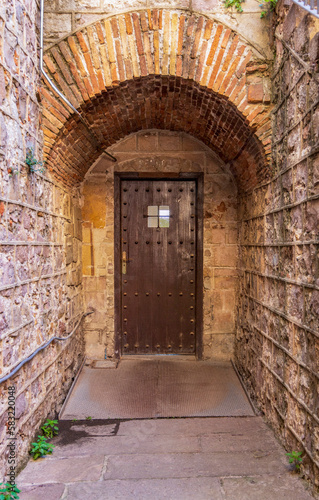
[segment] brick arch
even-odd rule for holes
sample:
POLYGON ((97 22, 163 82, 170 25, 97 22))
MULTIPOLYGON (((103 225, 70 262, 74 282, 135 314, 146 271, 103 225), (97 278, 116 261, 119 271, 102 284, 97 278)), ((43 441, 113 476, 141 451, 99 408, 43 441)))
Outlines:
POLYGON ((270 108, 267 88, 268 64, 234 32, 219 22, 194 13, 175 10, 149 10, 116 15, 97 22, 62 40, 47 51, 44 57, 47 72, 87 122, 97 139, 97 145, 77 116, 44 84, 40 90, 43 106, 44 154, 48 168, 63 182, 74 185, 80 183, 89 167, 102 151, 129 133, 146 128, 159 128, 188 132, 212 148, 225 162, 229 162, 241 188, 245 190, 269 176, 270 134, 270 108))

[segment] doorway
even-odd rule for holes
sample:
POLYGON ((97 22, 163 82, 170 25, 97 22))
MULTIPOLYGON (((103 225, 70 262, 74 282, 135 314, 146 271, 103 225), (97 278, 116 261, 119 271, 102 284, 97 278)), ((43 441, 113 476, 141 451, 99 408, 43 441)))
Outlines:
POLYGON ((123 355, 160 355, 166 354, 195 355, 200 358, 202 350, 202 197, 203 174, 165 174, 165 178, 153 176, 149 174, 123 174, 115 173, 115 261, 116 329, 119 352, 123 355))

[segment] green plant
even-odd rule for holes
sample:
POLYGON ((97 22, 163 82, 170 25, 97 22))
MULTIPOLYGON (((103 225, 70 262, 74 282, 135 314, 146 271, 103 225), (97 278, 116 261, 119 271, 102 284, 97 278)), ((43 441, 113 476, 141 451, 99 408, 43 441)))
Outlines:
POLYGON ((78 420, 79 419, 75 418, 73 419, 72 420, 73 424, 74 423, 78 421, 78 420))
POLYGON ((30 173, 44 173, 45 170, 43 166, 43 163, 37 160, 34 156, 34 152, 32 147, 28 148, 26 157, 25 162, 28 165, 30 173), (38 164, 40 168, 37 167, 38 164))
MULTIPOLYGON (((276 6, 278 0, 263 0, 263 3, 259 5, 263 9, 261 13, 260 17, 263 18, 270 12, 274 10, 276 6)), ((241 4, 246 0, 224 0, 225 7, 228 8, 234 7, 239 13, 243 12, 242 6, 241 4)))
POLYGON ((9 483, 0 483, 0 500, 14 500, 19 499, 19 496, 16 494, 20 492, 20 490, 14 484, 13 486, 9 483))
POLYGON ((302 463, 302 452, 299 452, 293 451, 290 453, 286 453, 287 457, 288 455, 289 463, 294 465, 295 470, 298 472, 300 471, 300 466, 302 463))
POLYGON ((230 8, 233 7, 239 12, 243 12, 243 10, 241 4, 246 0, 224 0, 224 1, 226 8, 230 8))
POLYGON ((59 430, 58 427, 58 421, 56 420, 52 420, 48 419, 41 428, 41 429, 43 432, 44 436, 45 436, 48 438, 52 438, 56 435, 57 435, 59 430))
POLYGON ((263 18, 270 12, 274 10, 277 4, 277 0, 262 0, 265 2, 262 4, 260 4, 260 7, 264 8, 263 9, 260 17, 263 18), (266 3, 269 4, 267 10, 266 7, 266 3))
POLYGON ((86 419, 87 420, 92 420, 92 417, 91 416, 87 416, 86 419))
POLYGON ((38 435, 38 440, 35 442, 31 443, 32 445, 32 449, 31 447, 30 453, 33 457, 34 460, 37 460, 39 458, 48 454, 52 454, 53 449, 54 445, 47 443, 47 437, 38 435))

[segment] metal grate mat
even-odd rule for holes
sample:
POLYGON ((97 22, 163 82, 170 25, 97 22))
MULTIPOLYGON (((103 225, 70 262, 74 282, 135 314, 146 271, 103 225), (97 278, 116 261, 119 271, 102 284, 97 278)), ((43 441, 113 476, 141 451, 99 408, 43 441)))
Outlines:
POLYGON ((68 399, 60 417, 63 420, 92 418, 93 419, 123 419, 173 417, 236 416, 253 416, 254 412, 237 376, 231 364, 223 364, 219 365, 208 361, 182 361, 164 357, 151 359, 149 357, 145 359, 122 359, 117 369, 109 370, 88 367, 84 366, 68 399))

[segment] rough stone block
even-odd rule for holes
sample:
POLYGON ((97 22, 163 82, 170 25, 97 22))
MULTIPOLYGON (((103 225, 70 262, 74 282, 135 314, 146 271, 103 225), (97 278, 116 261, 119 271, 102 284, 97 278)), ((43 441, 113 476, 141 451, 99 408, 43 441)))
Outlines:
POLYGON ((158 142, 157 137, 157 133, 151 133, 147 134, 139 135, 137 136, 138 150, 141 151, 153 152, 157 150, 157 144, 158 142))
POLYGON ((166 151, 179 151, 181 148, 181 138, 180 134, 170 135, 164 134, 166 135, 160 134, 158 136, 158 144, 159 150, 166 151))
POLYGON ((238 251, 236 246, 219 246, 221 247, 216 247, 214 254, 214 265, 218 267, 236 267, 237 261, 237 255, 238 251))

